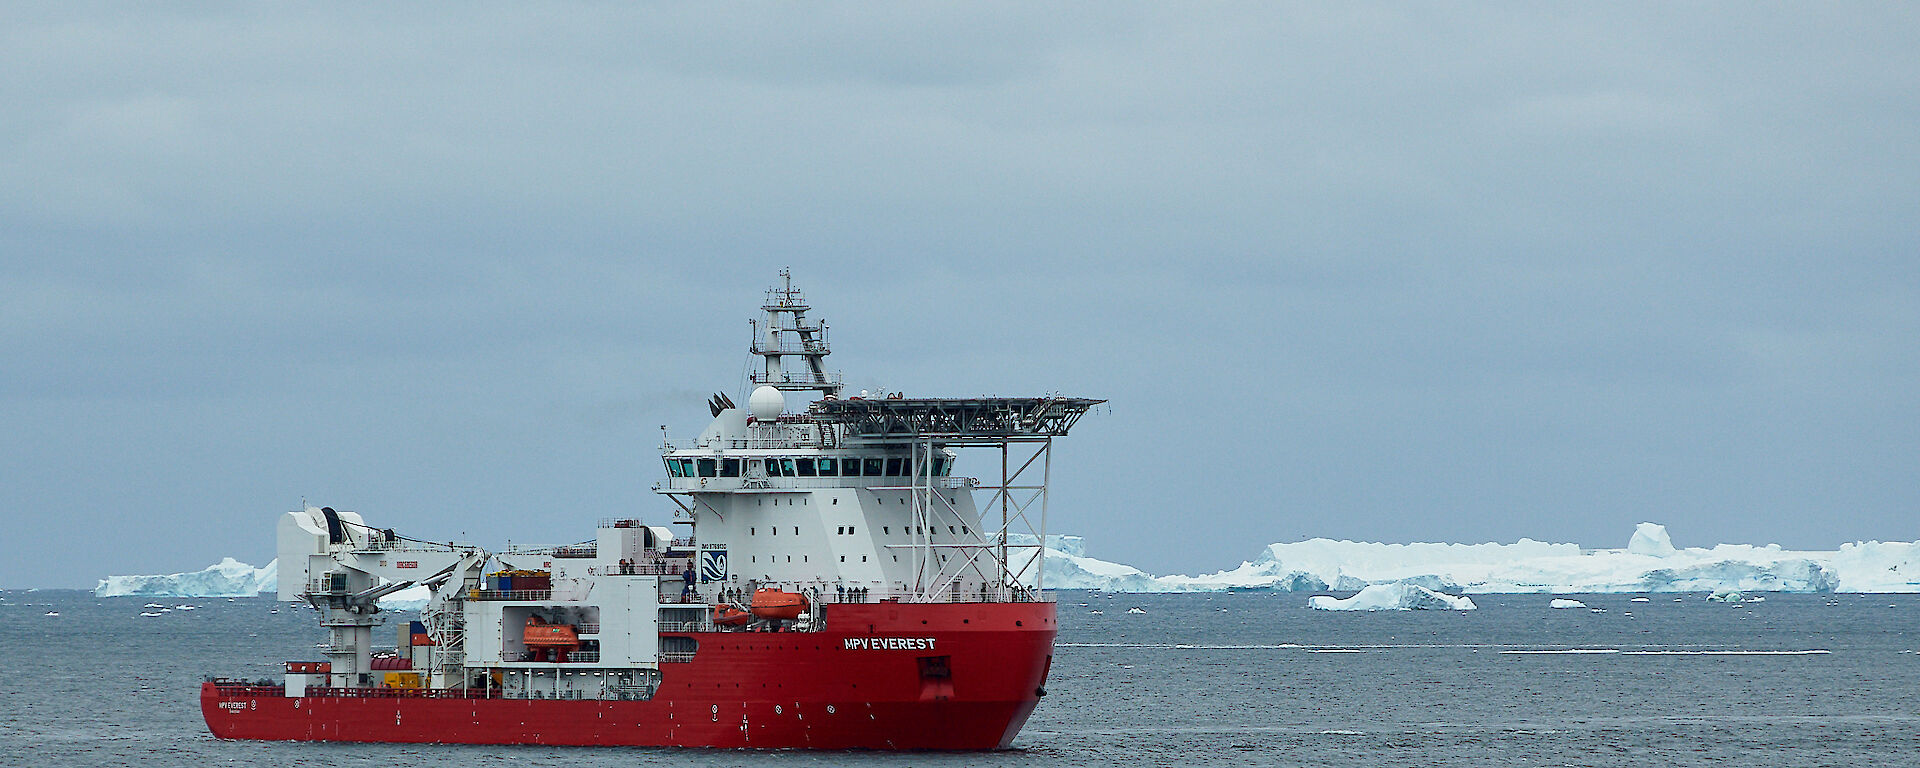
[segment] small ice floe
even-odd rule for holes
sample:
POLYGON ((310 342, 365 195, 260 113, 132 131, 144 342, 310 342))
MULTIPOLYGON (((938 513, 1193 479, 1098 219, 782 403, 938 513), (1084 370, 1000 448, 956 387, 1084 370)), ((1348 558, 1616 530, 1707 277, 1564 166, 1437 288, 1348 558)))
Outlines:
POLYGON ((1127 613, 1132 614, 1144 614, 1147 612, 1142 609, 1138 607, 1133 607, 1128 609, 1127 613))
POLYGON ((280 610, 276 609, 273 609, 268 613, 273 614, 278 614, 280 610))
POLYGON ((1090 615, 1104 615, 1104 611, 1095 609, 1089 611, 1090 615))
POLYGON ((57 617, 61 615, 56 611, 46 611, 43 615, 47 617, 57 617))
POLYGON ((1474 610, 1476 607, 1470 598, 1445 594, 1407 583, 1369 585, 1351 597, 1343 599, 1325 595, 1317 595, 1309 598, 1309 608, 1317 610, 1348 611, 1409 610, 1474 610))
POLYGON ((154 612, 143 612, 139 614, 142 617, 159 617, 165 614, 154 612))
POLYGON ((1601 614, 1606 613, 1608 609, 1602 608, 1589 608, 1590 613, 1601 614))
POLYGON ((152 609, 164 608, 165 606, 160 604, 154 603, 149 603, 145 605, 144 604, 143 608, 152 609))
POLYGON ((1635 597, 1631 598, 1630 602, 1635 603, 1645 603, 1650 602, 1650 598, 1644 597, 1635 597))
POLYGON ((1217 610, 1220 612, 1228 612, 1228 609, 1224 608, 1218 608, 1217 610))
POLYGON ((1683 602, 1683 598, 1679 598, 1677 597, 1673 599, 1673 602, 1683 602))
POLYGON ((183 604, 174 606, 175 610, 189 611, 196 610, 197 606, 183 604))
POLYGON ((1550 601, 1549 606, 1554 609, 1572 609, 1587 608, 1586 604, 1578 600, 1559 598, 1555 598, 1550 601))

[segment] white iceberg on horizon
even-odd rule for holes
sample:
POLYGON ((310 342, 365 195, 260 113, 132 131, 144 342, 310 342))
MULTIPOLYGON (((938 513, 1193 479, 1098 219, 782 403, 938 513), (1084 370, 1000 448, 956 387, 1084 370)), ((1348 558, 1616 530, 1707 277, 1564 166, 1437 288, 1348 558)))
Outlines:
POLYGON ((251 597, 277 588, 277 559, 258 569, 231 557, 226 557, 220 562, 200 571, 174 574, 135 576, 113 576, 100 580, 92 592, 97 597, 145 596, 154 597, 251 597))
MULTIPOLYGON (((127 596, 184 598, 203 597, 253 597, 277 592, 278 559, 259 569, 229 556, 220 562, 200 571, 174 574, 127 576, 112 576, 99 581, 93 592, 96 597, 123 597, 127 596)), ((428 587, 416 585, 381 598, 378 605, 387 610, 417 610, 425 606, 432 595, 428 587)), ((175 609, 149 603, 146 608, 160 608, 166 612, 175 609)), ((194 606, 175 606, 182 610, 193 610, 194 606)))
POLYGON ((1314 610, 1345 611, 1416 610, 1474 610, 1478 607, 1468 597, 1448 595, 1413 584, 1402 583, 1372 585, 1347 598, 1337 598, 1325 595, 1309 597, 1308 606, 1314 610))
MULTIPOLYGON (((1920 592, 1920 542, 1865 542, 1846 544, 1834 551, 1794 551, 1771 545, 1720 544, 1710 548, 1674 548, 1664 525, 1641 523, 1624 549, 1583 549, 1578 544, 1541 542, 1524 538, 1509 544, 1379 543, 1321 539, 1267 545, 1255 559, 1213 574, 1156 576, 1133 567, 1087 557, 1080 536, 1048 536, 1045 550, 1046 587, 1121 592, 1195 592, 1236 590, 1311 591, 1356 591, 1375 584, 1412 584, 1436 591, 1472 593, 1537 593, 1560 594, 1698 592, 1732 589, 1750 592, 1920 592)), ((1016 565, 1033 556, 1034 548, 1013 556, 1016 565)), ((1015 537, 1008 541, 1031 545, 1033 537, 1015 537)))
POLYGON ((1631 554, 1659 557, 1666 557, 1677 553, 1664 526, 1649 522, 1644 522, 1637 525, 1629 541, 1626 551, 1631 554))

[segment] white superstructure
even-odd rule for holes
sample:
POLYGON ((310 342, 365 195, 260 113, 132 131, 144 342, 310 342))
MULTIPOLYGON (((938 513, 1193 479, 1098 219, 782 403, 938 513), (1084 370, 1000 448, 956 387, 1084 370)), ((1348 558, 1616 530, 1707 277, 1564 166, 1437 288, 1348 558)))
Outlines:
POLYGON ((841 376, 826 369, 827 328, 806 318, 809 308, 783 269, 781 286, 769 291, 750 349, 762 362, 749 378, 746 409, 719 393, 710 402, 711 421, 694 440, 662 446, 666 479, 654 489, 674 503, 672 528, 627 520, 603 520, 592 543, 496 553, 465 545, 419 542, 368 525, 355 513, 313 506, 286 514, 279 527, 280 597, 312 602, 329 628, 327 688, 413 683, 428 688, 487 688, 512 698, 643 698, 652 696, 663 664, 688 661, 698 649, 694 638, 675 635, 752 628, 807 632, 823 626, 836 602, 999 602, 1032 600, 1038 577, 1006 564, 1039 568, 1042 557, 1009 557, 1008 530, 1043 535, 1051 442, 1098 400, 1067 398, 912 399, 891 395, 840 398, 841 376), (383 667, 372 651, 378 597, 417 583, 435 588, 420 633, 403 632, 396 652, 403 674, 383 667), (994 483, 953 475, 959 448, 997 448, 1000 470, 994 483), (761 614, 754 596, 761 589, 794 595, 807 608, 794 615, 761 614), (755 618, 735 624, 715 619, 751 607, 755 618), (975 490, 989 492, 986 508, 976 505, 975 490))

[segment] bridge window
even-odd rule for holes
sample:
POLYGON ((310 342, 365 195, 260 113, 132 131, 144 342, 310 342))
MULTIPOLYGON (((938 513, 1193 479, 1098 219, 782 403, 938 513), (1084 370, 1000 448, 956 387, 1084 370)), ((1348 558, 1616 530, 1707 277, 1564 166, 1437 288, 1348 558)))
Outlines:
POLYGON ((723 459, 721 469, 721 477, 736 477, 740 476, 740 459, 723 459))
POLYGON ((816 476, 815 465, 815 461, 810 458, 800 458, 795 461, 798 476, 805 477, 812 477, 816 476))
POLYGON ((905 474, 902 470, 902 460, 898 458, 891 458, 887 460, 885 475, 890 476, 900 476, 905 474))
POLYGON ((698 475, 703 478, 707 478, 718 477, 717 467, 718 463, 716 459, 703 459, 697 460, 698 475))
POLYGON ((844 477, 860 475, 861 460, 857 458, 842 459, 839 463, 839 474, 844 477))
POLYGON ((792 477, 797 476, 796 464, 794 459, 781 459, 780 462, 783 476, 792 477))
POLYGON ((666 459, 665 464, 670 476, 676 478, 683 476, 677 459, 666 459))
POLYGON ((883 466, 883 460, 878 458, 868 458, 864 460, 865 476, 880 476, 884 474, 882 470, 883 466))
POLYGON ((826 477, 830 477, 837 475, 835 458, 821 458, 817 460, 819 476, 826 477))

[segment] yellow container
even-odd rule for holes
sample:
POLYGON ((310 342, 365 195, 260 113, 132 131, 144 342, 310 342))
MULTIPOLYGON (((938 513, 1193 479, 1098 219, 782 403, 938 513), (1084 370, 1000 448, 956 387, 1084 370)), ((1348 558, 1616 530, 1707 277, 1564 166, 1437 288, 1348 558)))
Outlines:
POLYGON ((417 689, 422 687, 422 680, 419 672, 386 672, 384 676, 384 686, 390 688, 398 688, 417 689))

